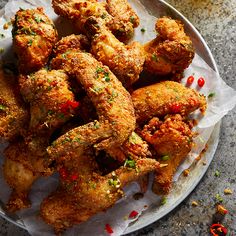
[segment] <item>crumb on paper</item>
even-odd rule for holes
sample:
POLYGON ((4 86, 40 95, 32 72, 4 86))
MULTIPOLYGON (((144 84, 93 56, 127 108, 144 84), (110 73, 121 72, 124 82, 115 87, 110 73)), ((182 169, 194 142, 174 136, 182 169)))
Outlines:
POLYGON ((160 168, 162 168, 168 166, 168 164, 160 164, 160 168))
POLYGON ((183 172, 183 174, 185 177, 189 176, 190 170, 189 169, 185 169, 183 172))
POLYGON ((224 194, 227 195, 229 195, 233 193, 233 191, 231 189, 227 188, 224 190, 224 194))
POLYGON ((192 201, 192 206, 196 207, 197 206, 199 205, 197 201, 192 201))

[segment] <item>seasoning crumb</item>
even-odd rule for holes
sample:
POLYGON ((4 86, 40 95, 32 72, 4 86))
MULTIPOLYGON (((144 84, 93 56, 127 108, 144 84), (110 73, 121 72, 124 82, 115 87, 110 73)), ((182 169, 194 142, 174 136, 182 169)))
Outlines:
POLYGON ((183 174, 185 177, 189 176, 190 170, 189 169, 185 169, 183 172, 183 174))
POLYGON ((9 22, 7 22, 3 25, 3 29, 6 30, 7 30, 12 23, 11 22, 10 20, 9 22))
POLYGON ((136 192, 133 196, 134 199, 137 200, 142 199, 144 195, 143 193, 139 192, 137 194, 136 192))
POLYGON ((128 220, 128 216, 124 216, 124 218, 123 218, 125 221, 128 220))
POLYGON ((141 32, 144 33, 146 31, 145 28, 141 28, 141 32))
POLYGON ((202 164, 205 165, 208 163, 205 161, 203 161, 202 164))
POLYGON ((217 205, 216 209, 218 213, 220 213, 221 215, 225 215, 229 212, 228 211, 225 207, 221 205, 217 205))
POLYGON ((224 194, 229 195, 233 193, 233 191, 231 189, 227 188, 224 190, 224 194))
POLYGON ((192 201, 192 206, 196 207, 197 206, 199 205, 197 201, 192 201))
POLYGON ((160 168, 162 168, 168 166, 168 164, 160 164, 160 168))

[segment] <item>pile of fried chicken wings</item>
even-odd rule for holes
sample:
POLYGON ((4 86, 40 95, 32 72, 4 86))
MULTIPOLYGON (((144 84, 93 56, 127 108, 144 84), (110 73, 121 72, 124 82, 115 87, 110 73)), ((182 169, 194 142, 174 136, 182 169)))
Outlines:
POLYGON ((74 225, 85 221, 98 212, 104 211, 116 203, 123 195, 123 187, 133 181, 141 182, 150 172, 155 171, 153 191, 158 194, 168 194, 171 190, 173 176, 179 166, 191 150, 195 134, 192 130, 194 123, 188 115, 198 109, 204 114, 206 107, 206 99, 195 90, 188 88, 173 80, 173 78, 180 78, 183 72, 190 64, 194 56, 194 48, 191 40, 185 33, 182 23, 167 17, 159 18, 156 23, 157 37, 144 45, 137 42, 130 42, 135 29, 139 24, 139 17, 126 0, 108 0, 104 3, 93 0, 52 0, 52 6, 59 16, 69 19, 77 31, 77 35, 69 35, 59 40, 57 30, 42 8, 30 9, 21 9, 16 12, 12 30, 14 50, 18 61, 18 73, 13 73, 1 65, 0 80, 0 137, 10 143, 4 152, 5 158, 3 172, 6 181, 13 191, 5 208, 11 213, 30 206, 28 195, 32 185, 39 177, 47 177, 58 171, 60 180, 58 189, 41 202, 41 216, 43 220, 54 227, 56 234, 74 225), (136 89, 135 84, 145 72, 142 86, 136 89), (149 77, 155 77, 155 82, 150 85, 149 77), (159 81, 164 76, 165 80, 159 81))

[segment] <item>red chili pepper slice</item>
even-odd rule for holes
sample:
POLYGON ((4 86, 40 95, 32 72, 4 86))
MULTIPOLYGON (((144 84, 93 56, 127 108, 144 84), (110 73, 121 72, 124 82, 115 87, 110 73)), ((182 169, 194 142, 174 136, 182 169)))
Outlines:
POLYGON ((213 236, 226 236, 228 231, 227 228, 226 228, 221 224, 212 224, 211 228, 210 226, 210 231, 213 236))
POLYGON ((174 113, 179 113, 181 110, 181 106, 178 104, 173 104, 171 107, 171 111, 174 113))
POLYGON ((113 231, 112 227, 108 224, 106 224, 105 227, 105 229, 108 234, 112 234, 113 232, 113 231))
POLYGON ((187 84, 190 85, 194 82, 194 77, 193 76, 189 76, 187 79, 187 84))
POLYGON ((129 218, 135 218, 138 214, 138 212, 136 211, 132 211, 129 216, 129 218))
POLYGON ((71 175, 71 180, 74 181, 78 179, 78 174, 75 174, 71 175))
POLYGON ((205 83, 205 79, 202 77, 201 76, 198 80, 198 85, 199 87, 203 87, 205 83))
POLYGON ((68 100, 67 102, 61 105, 61 109, 60 107, 62 113, 67 114, 69 112, 70 108, 73 109, 75 109, 80 105, 79 102, 75 101, 72 101, 68 100))

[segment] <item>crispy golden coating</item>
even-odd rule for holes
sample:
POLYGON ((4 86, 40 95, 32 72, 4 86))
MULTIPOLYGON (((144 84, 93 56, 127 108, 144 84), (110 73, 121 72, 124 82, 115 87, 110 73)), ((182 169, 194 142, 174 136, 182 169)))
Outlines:
POLYGON ((107 65, 110 69, 117 77, 122 83, 125 87, 129 87, 132 84, 139 79, 139 76, 143 69, 143 65, 145 60, 145 55, 144 50, 141 44, 137 42, 133 42, 129 45, 125 45, 116 38, 109 30, 102 26, 98 20, 94 17, 90 17, 85 23, 85 27, 87 30, 87 35, 92 39, 91 48, 91 52, 97 60, 101 61, 103 64, 107 65))
MULTIPOLYGON (((80 170, 87 169, 87 161, 83 162, 82 166, 79 168, 80 164, 75 163, 78 159, 73 158, 73 167, 76 166, 78 172, 72 172, 67 176, 68 180, 64 179, 61 187, 42 202, 41 207, 41 216, 48 224, 52 225, 57 233, 71 226, 85 221, 97 213, 104 211, 115 204, 115 202, 123 196, 122 188, 129 183, 136 180, 140 177, 158 168, 159 164, 153 159, 144 159, 136 161, 136 168, 122 167, 111 173, 105 176, 102 176, 94 172, 87 175, 87 171, 80 174, 80 170), (72 183, 70 179, 72 173, 77 173, 78 178, 74 181, 72 183)), ((80 156, 81 160, 83 157, 87 160, 87 156, 80 156)), ((92 166, 90 162, 88 166, 92 166)), ((91 171, 91 167, 89 167, 91 171)))
POLYGON ((187 156, 187 154, 191 151, 192 143, 192 139, 194 134, 191 130, 192 127, 184 121, 180 114, 175 115, 167 116, 163 122, 156 118, 151 119, 147 126, 146 124, 141 133, 143 138, 149 143, 153 146, 158 156, 158 161, 162 164, 168 164, 168 165, 157 170, 156 173, 153 185, 153 192, 160 194, 168 194, 172 186, 172 180, 175 173, 178 167, 187 156))
POLYGON ((108 151, 109 155, 113 158, 117 160, 121 163, 124 163, 126 159, 138 160, 136 159, 146 158, 149 156, 151 156, 151 152, 149 150, 149 146, 146 141, 143 140, 137 133, 133 132, 132 132, 128 139, 126 140, 122 146, 113 148, 109 150, 108 151))
POLYGON ((113 18, 111 26, 109 28, 119 40, 124 41, 128 40, 129 39, 133 36, 134 32, 134 28, 138 27, 139 23, 139 18, 135 11, 134 11, 130 5, 127 0, 107 0, 106 8, 108 12, 113 18))
POLYGON ((200 108, 201 111, 204 112, 206 108, 206 101, 205 97, 194 90, 186 87, 179 83, 171 81, 165 81, 156 84, 145 87, 135 90, 132 94, 132 100, 134 105, 136 117, 138 123, 142 123, 150 119, 155 116, 162 117, 168 114, 173 114, 178 113, 185 116, 196 110, 200 108))
POLYGON ((19 134, 23 133, 24 129, 26 128, 29 116, 28 112, 19 92, 19 89, 17 84, 17 80, 13 74, 9 72, 9 73, 4 72, 0 65, 0 123, 0 138, 7 140, 12 140, 18 136, 19 134))
POLYGON ((135 128, 135 119, 133 106, 130 95, 115 76, 109 69, 109 68, 103 65, 95 59, 88 53, 80 52, 79 50, 67 48, 69 49, 63 54, 58 54, 52 61, 52 67, 58 69, 62 69, 72 76, 74 76, 83 87, 96 109, 98 114, 99 120, 91 123, 86 126, 76 128, 63 136, 56 141, 54 147, 50 147, 49 149, 51 153, 61 156, 60 152, 67 149, 71 149, 74 145, 78 148, 84 148, 83 145, 87 143, 86 139, 90 140, 89 134, 95 143, 90 142, 90 146, 96 144, 96 149, 103 149, 107 150, 112 147, 121 145, 129 136, 135 128), (69 137, 72 142, 66 142, 63 149, 61 146, 61 142, 69 137), (75 141, 77 138, 84 139, 83 143, 75 141), (85 130, 82 132, 87 132, 86 136, 82 137, 85 133, 81 134, 80 129, 85 130), (100 135, 96 136, 96 131, 100 135))
POLYGON ((164 75, 169 74, 179 74, 183 72, 190 64, 194 56, 195 51, 191 40, 185 33, 183 24, 179 21, 166 17, 162 17, 157 20, 156 25, 156 29, 158 36, 153 40, 149 42, 144 46, 146 53, 145 70, 151 73, 164 75))
POLYGON ((20 73, 30 73, 35 71, 43 67, 47 63, 49 55, 51 54, 53 46, 57 40, 57 32, 53 23, 44 13, 42 8, 38 8, 34 9, 29 9, 25 10, 21 9, 16 13, 12 31, 13 37, 13 46, 18 58, 18 62, 19 68, 20 73))
POLYGON ((84 24, 89 17, 92 16, 101 19, 104 25, 110 25, 112 21, 112 17, 108 13, 105 8, 105 4, 94 0, 52 0, 52 5, 56 14, 67 18, 73 20, 76 26, 79 30, 81 32, 85 33, 84 24))
POLYGON ((70 91, 68 81, 68 76, 64 72, 59 70, 55 70, 49 71, 45 69, 42 69, 37 72, 33 74, 26 76, 20 76, 19 80, 21 92, 25 99, 30 105, 30 111, 31 117, 29 127, 30 132, 39 134, 40 133, 47 133, 48 135, 67 121, 74 114, 78 104, 75 100, 72 92, 70 91))

